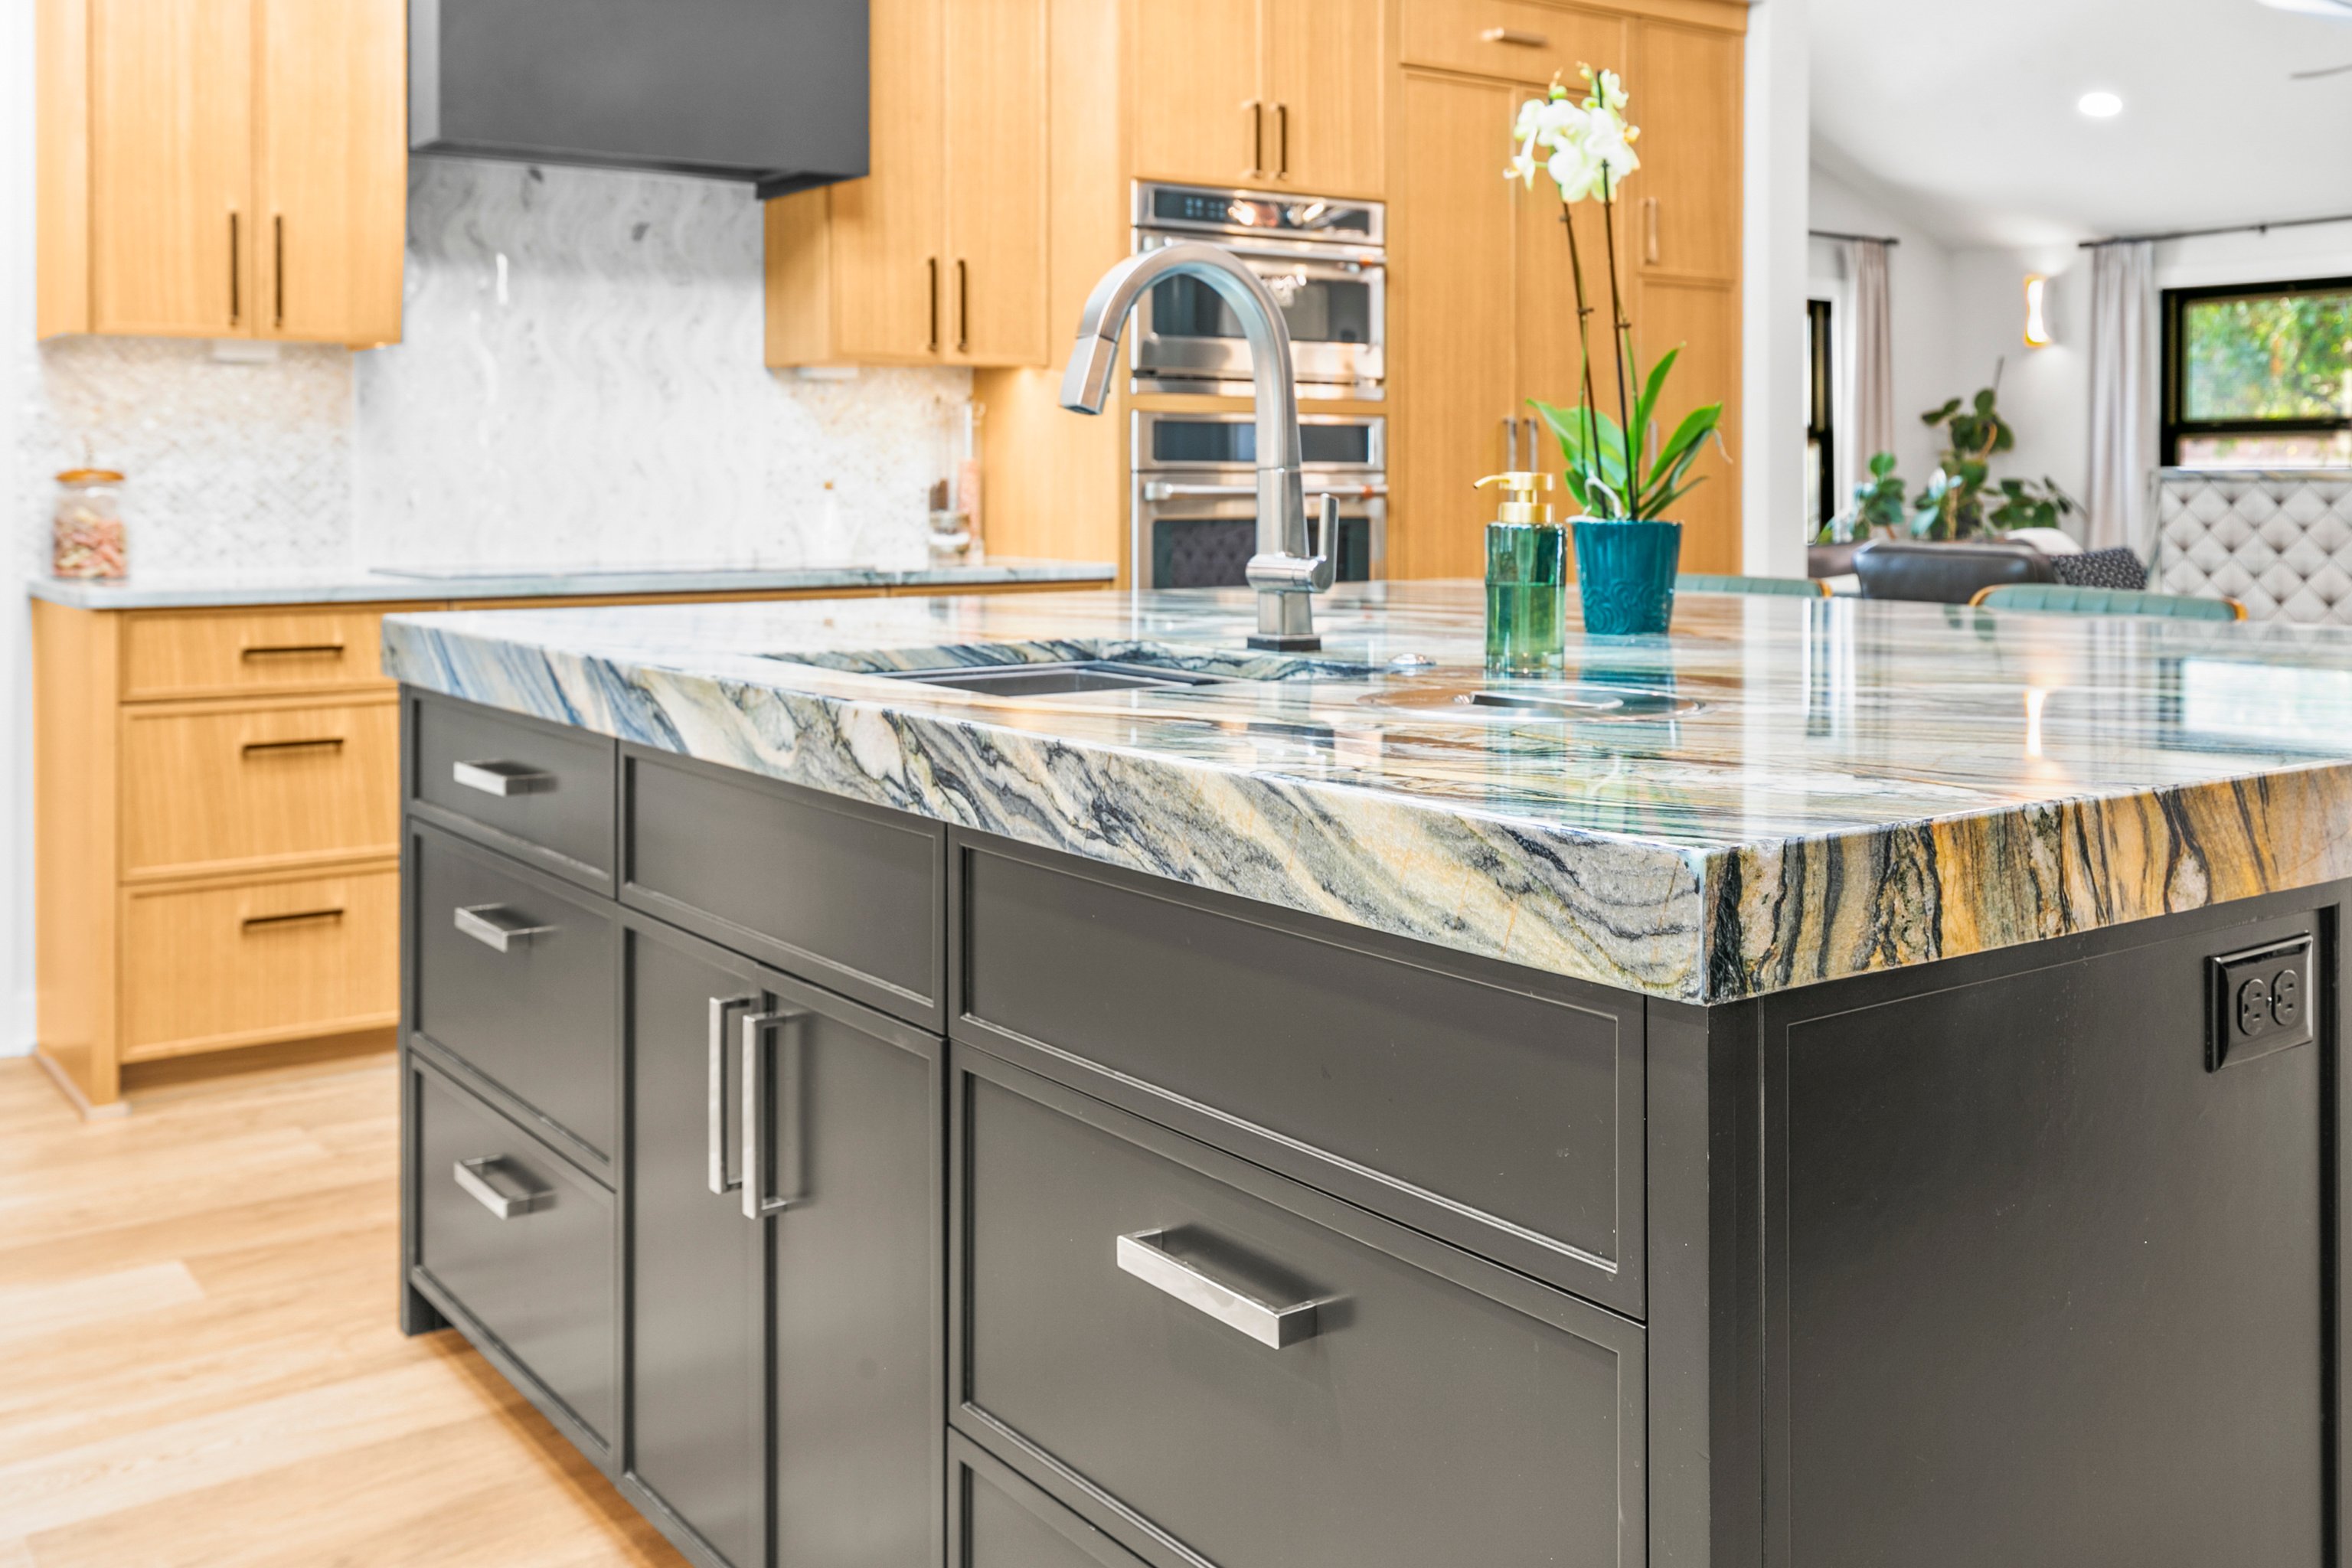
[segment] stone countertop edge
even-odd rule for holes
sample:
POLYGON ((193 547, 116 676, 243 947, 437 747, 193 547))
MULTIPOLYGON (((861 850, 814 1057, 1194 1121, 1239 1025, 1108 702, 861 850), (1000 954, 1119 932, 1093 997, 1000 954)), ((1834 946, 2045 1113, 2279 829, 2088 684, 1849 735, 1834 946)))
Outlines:
POLYGON ((168 574, 116 581, 33 576, 26 584, 31 597, 69 607, 89 610, 143 610, 329 604, 387 604, 515 598, 773 592, 882 587, 921 588, 983 587, 1004 584, 1055 583, 1081 586, 1107 585, 1117 576, 1114 564, 1009 558, 982 564, 914 568, 810 567, 547 571, 460 576, 404 576, 365 571, 271 574, 237 572, 168 574))
POLYGON ((774 680, 753 680, 410 625, 385 623, 384 669, 414 687, 1310 915, 1671 1001, 1714 1006, 1839 979, 2051 939, 2352 876, 2352 836, 2338 831, 2352 796, 2352 763, 2317 762, 2181 785, 2131 788, 1752 842, 1685 847, 1352 784, 1308 780, 988 721, 906 710, 868 697, 830 696, 782 684, 792 670, 822 684, 840 672, 779 661, 774 680), (2280 863, 2276 845, 2298 846, 2294 864, 2280 863))

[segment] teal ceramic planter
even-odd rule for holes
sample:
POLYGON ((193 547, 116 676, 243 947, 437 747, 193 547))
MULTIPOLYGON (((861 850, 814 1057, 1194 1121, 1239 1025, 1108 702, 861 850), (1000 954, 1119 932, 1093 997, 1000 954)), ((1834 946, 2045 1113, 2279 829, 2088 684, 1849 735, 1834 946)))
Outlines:
POLYGON ((1606 521, 1580 519, 1572 522, 1584 630, 1603 637, 1665 634, 1671 625, 1683 529, 1680 523, 1658 521, 1606 521))

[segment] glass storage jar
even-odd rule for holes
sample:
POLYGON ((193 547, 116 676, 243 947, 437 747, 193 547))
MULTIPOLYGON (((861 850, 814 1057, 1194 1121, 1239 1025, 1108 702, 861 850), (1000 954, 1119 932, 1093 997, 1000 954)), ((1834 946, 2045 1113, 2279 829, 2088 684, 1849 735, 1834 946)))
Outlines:
POLYGON ((124 476, 118 471, 88 468, 67 470, 57 475, 58 488, 53 517, 52 573, 56 577, 120 579, 128 574, 127 535, 121 505, 124 476))

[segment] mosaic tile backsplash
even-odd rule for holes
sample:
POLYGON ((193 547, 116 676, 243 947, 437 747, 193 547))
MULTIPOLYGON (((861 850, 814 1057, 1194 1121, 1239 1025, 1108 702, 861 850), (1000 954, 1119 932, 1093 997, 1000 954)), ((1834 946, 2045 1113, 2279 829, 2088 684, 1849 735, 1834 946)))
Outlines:
POLYGON ((23 538, 30 559, 42 560, 52 473, 89 458, 128 472, 133 559, 142 569, 362 565, 920 564, 929 483, 950 470, 969 372, 872 369, 837 382, 774 374, 762 366, 761 215, 748 185, 634 174, 423 158, 412 161, 404 342, 367 352, 290 344, 267 363, 221 363, 205 342, 64 338, 39 347, 26 437, 23 538))

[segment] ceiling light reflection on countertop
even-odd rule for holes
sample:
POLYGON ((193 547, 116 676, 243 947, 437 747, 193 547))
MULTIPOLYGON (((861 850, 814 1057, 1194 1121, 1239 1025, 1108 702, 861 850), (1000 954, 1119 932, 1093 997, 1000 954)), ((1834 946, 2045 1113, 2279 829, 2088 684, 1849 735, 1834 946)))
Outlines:
POLYGON ((2120 96, 2111 91, 2095 90, 2083 96, 2078 104, 2079 111, 2088 118, 2107 119, 2116 117, 2123 111, 2124 103, 2120 96))

